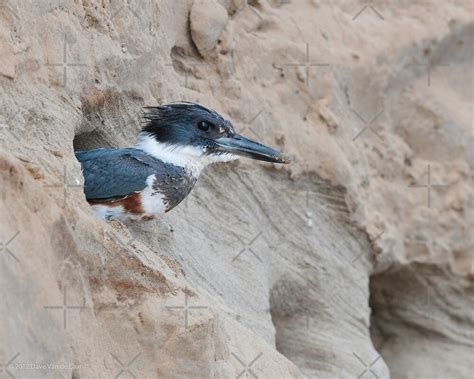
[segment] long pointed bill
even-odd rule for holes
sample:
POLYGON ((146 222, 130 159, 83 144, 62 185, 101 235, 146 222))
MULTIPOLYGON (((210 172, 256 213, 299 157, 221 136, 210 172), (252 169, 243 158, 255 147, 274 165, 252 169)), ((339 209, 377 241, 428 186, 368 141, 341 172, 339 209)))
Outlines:
POLYGON ((237 155, 246 156, 258 160, 279 163, 290 163, 290 159, 278 151, 266 146, 246 138, 237 134, 230 138, 223 138, 215 139, 214 141, 219 147, 220 151, 237 155))

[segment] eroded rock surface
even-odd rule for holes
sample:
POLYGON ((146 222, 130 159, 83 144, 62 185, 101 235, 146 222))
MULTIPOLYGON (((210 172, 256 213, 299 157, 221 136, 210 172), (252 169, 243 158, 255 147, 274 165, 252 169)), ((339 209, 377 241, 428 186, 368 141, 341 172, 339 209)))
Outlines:
POLYGON ((472 250, 472 124, 472 2, 453 0, 434 5, 421 1, 387 4, 375 1, 368 6, 352 1, 203 0, 151 1, 9 1, 0 4, 0 211, 1 359, 3 370, 16 377, 115 377, 120 374, 144 378, 305 378, 349 378, 375 375, 380 378, 467 378, 472 376, 473 281, 472 250), (140 126, 141 106, 178 100, 196 101, 214 108, 232 120, 238 131, 293 155, 293 164, 283 167, 244 160, 207 169, 188 199, 161 220, 143 224, 106 223, 95 219, 82 193, 83 178, 72 151, 107 146, 132 146, 140 126))

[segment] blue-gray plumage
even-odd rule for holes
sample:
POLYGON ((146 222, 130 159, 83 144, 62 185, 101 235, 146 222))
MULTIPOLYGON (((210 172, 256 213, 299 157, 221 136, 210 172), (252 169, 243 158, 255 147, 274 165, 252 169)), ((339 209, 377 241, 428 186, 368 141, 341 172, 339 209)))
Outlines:
POLYGON ((111 199, 123 197, 135 192, 143 190, 146 186, 146 179, 156 171, 154 170, 167 171, 169 165, 151 157, 151 156, 140 150, 131 148, 121 149, 117 149, 102 148, 96 150, 81 152, 76 152, 76 157, 82 166, 85 184, 84 189, 86 199, 111 199))
POLYGON ((123 197, 135 192, 144 190, 146 186, 146 179, 151 175, 155 174, 161 183, 173 181, 173 178, 179 179, 186 175, 187 171, 184 168, 163 162, 140 150, 132 148, 113 149, 105 148, 82 152, 76 152, 76 156, 82 166, 84 175, 85 184, 84 188, 86 199, 111 199, 123 197))
POLYGON ((287 164, 288 160, 277 151, 236 134, 230 122, 224 119, 216 112, 193 103, 176 103, 159 107, 149 108, 145 117, 148 121, 139 136, 139 141, 136 148, 103 148, 90 151, 76 152, 76 156, 82 167, 85 185, 84 189, 86 198, 92 206, 99 217, 107 219, 136 220, 148 220, 167 212, 181 202, 191 191, 202 169, 210 163, 227 161, 235 159, 241 154, 256 159, 287 164))

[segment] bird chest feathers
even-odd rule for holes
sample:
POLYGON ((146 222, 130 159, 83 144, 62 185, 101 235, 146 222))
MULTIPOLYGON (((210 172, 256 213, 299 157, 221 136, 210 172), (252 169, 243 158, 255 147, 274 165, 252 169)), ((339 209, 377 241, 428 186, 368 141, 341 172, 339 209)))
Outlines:
POLYGON ((168 173, 160 177, 155 176, 151 185, 153 191, 152 195, 160 195, 165 206, 165 212, 167 212, 173 208, 186 198, 195 185, 197 179, 188 171, 183 168, 184 174, 172 174, 168 173))
POLYGON ((124 221, 148 221, 160 216, 172 209, 187 197, 194 186, 197 179, 187 170, 181 168, 177 168, 171 173, 164 173, 160 171, 149 176, 146 181, 146 187, 142 190, 119 199, 103 201, 89 201, 98 217, 105 219, 116 219, 124 221))

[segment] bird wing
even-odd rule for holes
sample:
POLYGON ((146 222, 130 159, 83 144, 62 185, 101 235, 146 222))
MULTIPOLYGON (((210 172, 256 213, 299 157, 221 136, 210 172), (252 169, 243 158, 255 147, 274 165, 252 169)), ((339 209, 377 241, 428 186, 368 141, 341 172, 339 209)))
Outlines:
POLYGON ((76 157, 81 164, 85 183, 84 190, 87 200, 102 199, 115 199, 125 197, 136 192, 142 191, 146 186, 146 179, 155 172, 156 164, 161 162, 149 156, 141 150, 130 148, 102 148, 97 150, 75 152, 76 157))

